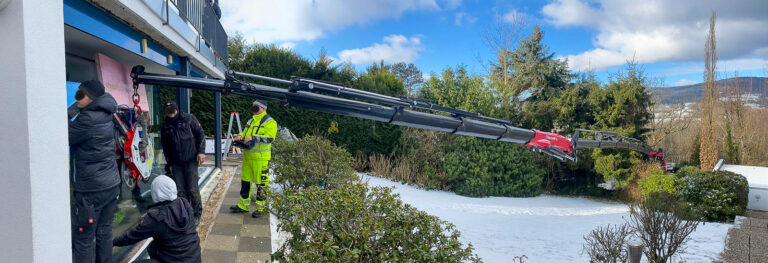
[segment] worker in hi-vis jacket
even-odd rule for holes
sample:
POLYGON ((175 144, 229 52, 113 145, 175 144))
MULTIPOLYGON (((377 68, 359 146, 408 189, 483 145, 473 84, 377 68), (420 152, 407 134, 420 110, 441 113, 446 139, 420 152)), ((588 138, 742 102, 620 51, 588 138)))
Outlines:
POLYGON ((277 122, 266 113, 267 106, 265 102, 255 100, 252 105, 253 117, 247 122, 245 130, 234 139, 251 148, 243 147, 243 157, 241 176, 241 181, 240 200, 237 204, 230 207, 231 212, 236 213, 244 213, 250 211, 251 198, 254 183, 257 189, 256 192, 256 207, 251 216, 258 217, 262 216, 265 208, 267 192, 269 185, 269 161, 271 158, 271 146, 277 132, 277 122))

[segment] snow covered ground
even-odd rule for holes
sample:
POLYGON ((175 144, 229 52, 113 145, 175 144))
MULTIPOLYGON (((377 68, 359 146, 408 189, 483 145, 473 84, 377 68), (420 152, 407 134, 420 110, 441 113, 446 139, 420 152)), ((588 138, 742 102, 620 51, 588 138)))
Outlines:
MULTIPOLYGON (((361 175, 362 180, 373 186, 395 187, 394 192, 399 194, 403 201, 423 211, 455 224, 462 235, 463 242, 472 244, 477 254, 486 262, 512 262, 512 257, 524 255, 528 257, 526 262, 589 262, 588 256, 582 252, 583 236, 598 226, 623 223, 628 216, 628 207, 622 204, 602 202, 583 198, 561 197, 544 195, 532 198, 510 198, 506 197, 470 198, 443 191, 427 191, 379 177, 361 175)), ((698 227, 682 256, 686 262, 708 262, 718 258, 719 253, 723 251, 726 234, 731 224, 708 223, 698 227)))

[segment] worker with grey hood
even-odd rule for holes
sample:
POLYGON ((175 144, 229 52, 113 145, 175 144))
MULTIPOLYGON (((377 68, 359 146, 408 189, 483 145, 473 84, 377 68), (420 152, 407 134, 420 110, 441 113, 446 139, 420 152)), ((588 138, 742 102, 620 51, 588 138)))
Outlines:
POLYGON ((142 216, 139 225, 114 239, 113 246, 128 246, 150 237, 154 239, 147 249, 150 259, 144 262, 164 262, 168 263, 179 262, 201 262, 201 254, 199 238, 197 232, 192 208, 188 200, 182 197, 177 197, 177 189, 173 180, 165 175, 160 175, 154 179, 151 185, 151 195, 155 204, 150 206, 146 214, 142 216))

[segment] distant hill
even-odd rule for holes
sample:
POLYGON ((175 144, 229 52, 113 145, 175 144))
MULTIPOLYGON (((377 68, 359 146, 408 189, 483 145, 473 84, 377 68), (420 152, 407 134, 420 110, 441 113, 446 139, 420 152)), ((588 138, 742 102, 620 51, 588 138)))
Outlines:
MULTIPOLYGON (((720 80, 719 79, 718 84, 721 94, 724 94, 727 90, 735 87, 737 82, 744 92, 744 95, 751 94, 751 98, 757 99, 764 103, 768 100, 768 78, 762 77, 739 77, 720 80)), ((659 87, 652 89, 656 92, 661 95, 663 104, 677 103, 700 102, 702 94, 703 83, 697 83, 697 84, 669 87, 659 87)))

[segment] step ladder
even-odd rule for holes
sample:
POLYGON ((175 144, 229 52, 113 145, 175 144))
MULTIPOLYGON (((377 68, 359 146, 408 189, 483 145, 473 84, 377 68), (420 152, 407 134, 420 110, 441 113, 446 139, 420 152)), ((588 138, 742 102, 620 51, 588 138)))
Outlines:
POLYGON ((224 149, 223 160, 226 160, 228 154, 239 155, 243 155, 239 147, 232 147, 232 143, 234 139, 232 133, 233 123, 236 118, 238 130, 238 134, 242 133, 242 128, 241 121, 239 116, 239 112, 231 112, 229 121, 229 125, 227 135, 225 141, 225 145, 224 149))

